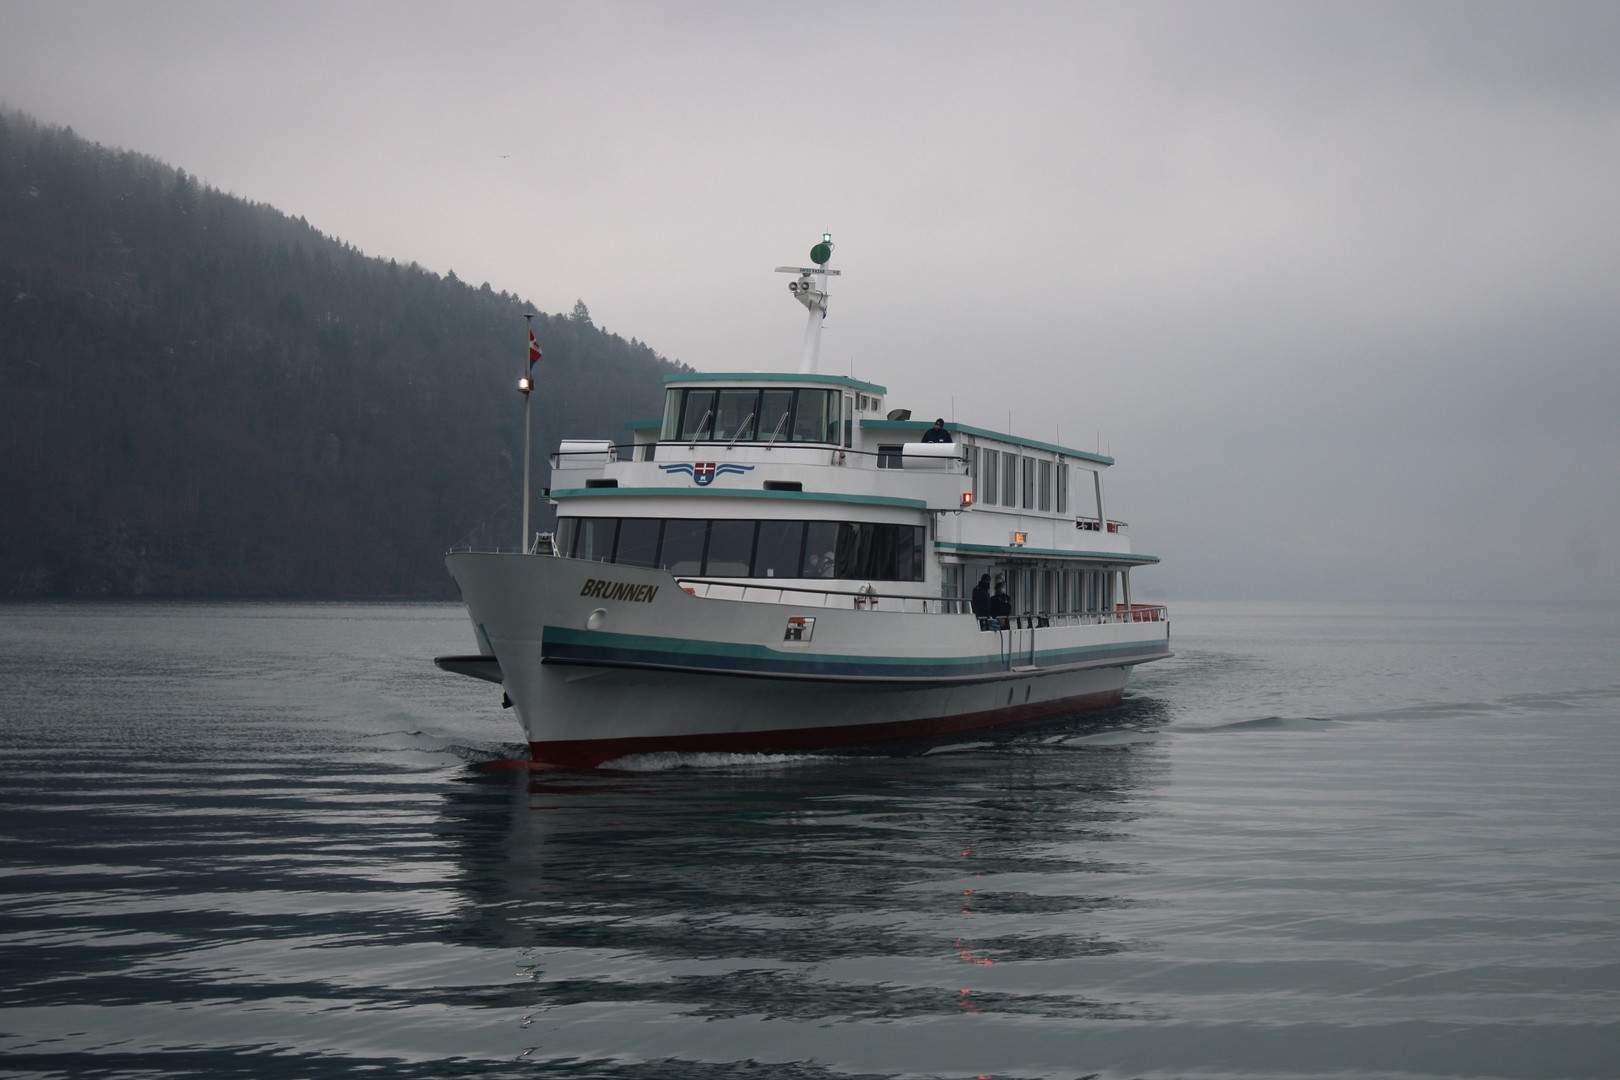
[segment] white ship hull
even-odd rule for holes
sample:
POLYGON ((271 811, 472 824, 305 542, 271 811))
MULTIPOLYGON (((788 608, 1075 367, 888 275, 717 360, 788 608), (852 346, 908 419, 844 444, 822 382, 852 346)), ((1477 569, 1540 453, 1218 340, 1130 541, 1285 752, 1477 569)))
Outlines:
MULTIPOLYGON (((1130 666, 1169 655, 1167 622, 1158 608, 1118 611, 1061 619, 1012 619, 1008 627, 984 630, 975 617, 916 608, 897 598, 857 608, 849 595, 820 592, 812 582, 693 586, 711 595, 694 595, 666 571, 538 555, 454 553, 446 561, 468 607, 486 664, 485 678, 499 678, 520 719, 535 763, 588 768, 628 754, 664 751, 752 751, 821 748, 978 729, 1119 703, 1130 666)), ((479 661, 461 657, 468 674, 479 661)))

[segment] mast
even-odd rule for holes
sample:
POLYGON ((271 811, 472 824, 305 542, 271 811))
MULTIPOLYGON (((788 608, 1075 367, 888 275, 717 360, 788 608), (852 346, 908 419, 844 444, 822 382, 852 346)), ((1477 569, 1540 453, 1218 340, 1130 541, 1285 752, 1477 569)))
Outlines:
POLYGON ((827 310, 829 293, 827 278, 839 275, 842 271, 826 269, 826 264, 830 261, 834 247, 830 233, 824 233, 821 242, 813 247, 810 254, 814 267, 778 266, 775 271, 799 275, 789 286, 790 292, 807 308, 808 314, 798 371, 802 374, 816 374, 821 331, 827 310))
POLYGON ((518 383, 518 389, 524 400, 524 428, 521 541, 519 550, 525 553, 529 551, 530 504, 531 414, 532 369, 536 358, 532 328, 532 312, 524 312, 529 342, 529 356, 528 367, 518 383))

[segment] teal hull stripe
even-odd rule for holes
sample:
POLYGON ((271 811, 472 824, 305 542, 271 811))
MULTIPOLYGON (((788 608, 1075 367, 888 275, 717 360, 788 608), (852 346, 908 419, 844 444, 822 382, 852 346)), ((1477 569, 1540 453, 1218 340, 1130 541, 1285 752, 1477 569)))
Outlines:
MULTIPOLYGON (((806 655, 762 646, 621 634, 547 626, 542 637, 542 657, 551 662, 687 669, 747 675, 811 678, 846 678, 944 681, 1005 674, 1009 667, 1000 653, 961 657, 871 657, 828 655, 806 655)), ((1037 667, 1058 668, 1115 660, 1137 662, 1168 654, 1168 643, 1161 638, 1147 641, 1051 650, 1035 650, 1037 667)), ((1019 650, 1013 661, 1027 664, 1029 653, 1019 650)))

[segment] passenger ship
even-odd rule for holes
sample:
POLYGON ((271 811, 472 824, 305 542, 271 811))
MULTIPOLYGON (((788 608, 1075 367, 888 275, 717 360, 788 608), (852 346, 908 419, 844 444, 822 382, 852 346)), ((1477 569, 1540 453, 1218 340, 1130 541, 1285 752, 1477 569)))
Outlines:
POLYGON ((470 614, 479 654, 436 658, 441 668, 501 683, 539 765, 591 768, 627 755, 665 751, 751 752, 827 748, 965 731, 1117 704, 1132 666, 1170 656, 1166 609, 1132 603, 1130 572, 1158 558, 1133 553, 1126 524, 1107 518, 1102 477, 1111 457, 962 424, 946 424, 952 442, 921 441, 932 424, 891 406, 884 386, 815 370, 833 246, 829 235, 811 251, 812 267, 780 267, 809 316, 797 372, 668 375, 662 420, 627 424, 628 442, 564 440, 550 462, 557 528, 522 552, 452 551, 446 563, 470 614), (1012 613, 993 618, 972 613, 971 592, 984 574, 1004 579, 1012 613))

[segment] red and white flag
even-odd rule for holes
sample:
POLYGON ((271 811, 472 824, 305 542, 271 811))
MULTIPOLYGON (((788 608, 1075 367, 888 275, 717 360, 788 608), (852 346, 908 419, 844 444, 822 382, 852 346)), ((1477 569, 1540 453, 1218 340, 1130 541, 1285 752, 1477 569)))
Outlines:
POLYGON ((535 363, 542 358, 542 353, 531 327, 529 330, 529 348, 528 352, 529 362, 529 368, 531 372, 535 363))

